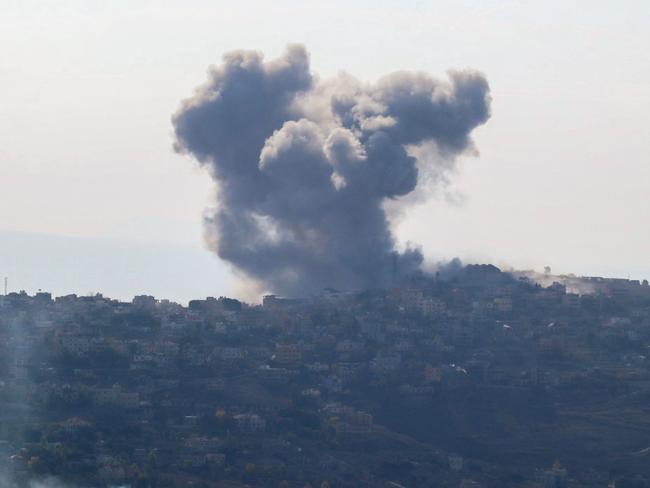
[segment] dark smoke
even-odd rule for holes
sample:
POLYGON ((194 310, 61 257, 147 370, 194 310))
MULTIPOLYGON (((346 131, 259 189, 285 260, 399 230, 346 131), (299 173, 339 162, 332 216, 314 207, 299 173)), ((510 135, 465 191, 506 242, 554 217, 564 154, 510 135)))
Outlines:
POLYGON ((177 152, 188 152, 206 166, 219 186, 217 211, 206 220, 206 237, 217 253, 267 289, 289 295, 305 295, 329 286, 345 290, 383 286, 420 268, 423 258, 417 248, 398 253, 382 203, 412 193, 418 182, 418 161, 408 153, 410 148, 433 143, 443 161, 429 164, 447 164, 457 155, 472 147, 470 132, 489 118, 489 87, 483 75, 469 71, 450 71, 448 81, 441 81, 422 73, 398 72, 385 77, 374 84, 364 84, 345 74, 325 83, 310 72, 309 57, 303 45, 291 45, 283 56, 267 63, 258 52, 238 51, 225 55, 222 65, 210 69, 208 81, 184 102, 173 117, 177 152))

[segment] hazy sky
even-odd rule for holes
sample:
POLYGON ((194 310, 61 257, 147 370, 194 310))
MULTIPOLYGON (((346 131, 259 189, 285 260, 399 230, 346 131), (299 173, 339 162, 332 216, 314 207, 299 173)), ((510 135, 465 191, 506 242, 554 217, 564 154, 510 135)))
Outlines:
POLYGON ((470 67, 484 71, 493 92, 492 119, 474 133, 480 158, 464 158, 452 186, 406 212, 395 226, 399 240, 419 243, 430 260, 455 257, 537 269, 549 264, 555 272, 650 277, 650 28, 650 1, 548 1, 306 1, 98 0, 64 1, 0 0, 0 231, 0 260, 0 275, 11 273, 10 282, 29 291, 46 285, 58 292, 107 290, 122 298, 151 289, 183 301, 197 294, 237 293, 237 282, 228 269, 202 248, 200 219, 204 208, 211 203, 211 181, 193 162, 172 152, 171 114, 205 77, 206 69, 230 49, 256 48, 273 58, 290 42, 303 42, 311 52, 313 70, 325 78, 343 70, 368 81, 398 69, 421 70, 442 76, 447 69, 470 67), (169 260, 183 278, 160 289, 160 275, 146 273, 137 280, 119 267, 141 268, 146 261, 169 260), (60 265, 66 248, 78 252, 101 241, 102 252, 86 251, 95 258, 60 265), (49 259, 65 270, 38 280, 49 259), (173 248, 193 256, 192 266, 169 250, 173 248), (114 262, 110 287, 104 267, 114 262), (38 234, 23 236, 31 244, 21 249, 20 233, 38 234), (61 246, 61 235, 75 245, 61 246))

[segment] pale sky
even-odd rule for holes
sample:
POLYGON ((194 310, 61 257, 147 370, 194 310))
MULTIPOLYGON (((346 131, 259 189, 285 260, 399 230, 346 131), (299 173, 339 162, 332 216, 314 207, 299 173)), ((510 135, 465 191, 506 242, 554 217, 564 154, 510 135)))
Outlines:
POLYGON ((484 72, 493 90, 492 118, 474 133, 480 156, 463 158, 450 188, 406 211, 394 229, 399 241, 419 243, 430 260, 453 258, 538 270, 548 264, 555 272, 640 278, 650 277, 650 5, 647 1, 431 1, 306 1, 109 0, 0 0, 0 267, 0 276, 9 275, 12 288, 49 288, 55 293, 101 291, 123 299, 145 291, 184 301, 194 296, 238 294, 238 279, 202 246, 201 215, 212 200, 212 180, 188 158, 173 153, 170 116, 203 80, 209 65, 219 63, 224 52, 241 48, 261 50, 270 58, 280 54, 288 42, 303 42, 311 53, 312 69, 326 78, 342 70, 369 81, 399 69, 420 70, 442 77, 449 68, 474 68, 484 72), (170 263, 167 274, 148 272, 159 259, 170 263), (88 256, 77 262, 71 255, 88 256))

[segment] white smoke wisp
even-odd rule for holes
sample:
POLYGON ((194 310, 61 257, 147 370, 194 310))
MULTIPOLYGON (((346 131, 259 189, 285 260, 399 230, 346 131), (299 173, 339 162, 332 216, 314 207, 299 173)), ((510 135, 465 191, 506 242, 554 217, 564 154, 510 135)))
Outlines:
MULTIPOLYGON (((22 486, 26 488, 98 488, 100 487, 78 486, 69 484, 55 477, 50 476, 39 479, 35 479, 28 481, 26 485, 20 483, 12 476, 4 472, 0 472, 0 488, 18 488, 22 486)), ((111 485, 107 488, 131 488, 127 485, 111 485)))

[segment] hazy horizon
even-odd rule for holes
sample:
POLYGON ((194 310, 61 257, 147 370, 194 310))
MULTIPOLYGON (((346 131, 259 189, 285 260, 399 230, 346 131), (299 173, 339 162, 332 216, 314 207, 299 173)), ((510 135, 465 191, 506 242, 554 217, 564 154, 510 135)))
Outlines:
MULTIPOLYGON (((3 266, 4 274, 0 278, 8 277, 8 292, 17 292, 23 290, 32 295, 40 290, 59 296, 70 294, 85 295, 100 293, 107 297, 129 302, 135 295, 152 295, 159 299, 166 299, 186 304, 192 299, 200 299, 210 296, 230 296, 254 303, 260 302, 261 297, 242 289, 232 272, 223 273, 223 265, 214 254, 201 247, 199 241, 195 244, 172 242, 52 235, 22 232, 9 232, 0 230, 0 255, 14 257, 13 261, 3 266), (49 249, 47 254, 42 253, 44 248, 49 249)), ((579 276, 600 276, 608 278, 627 278, 640 280, 650 278, 650 269, 637 275, 624 274, 624 270, 601 268, 600 271, 552 269, 553 274, 575 274, 579 276)), ((506 271, 510 269, 508 263, 486 260, 466 261, 472 264, 494 264, 506 271)), ((517 268, 519 272, 529 268, 517 268)))

